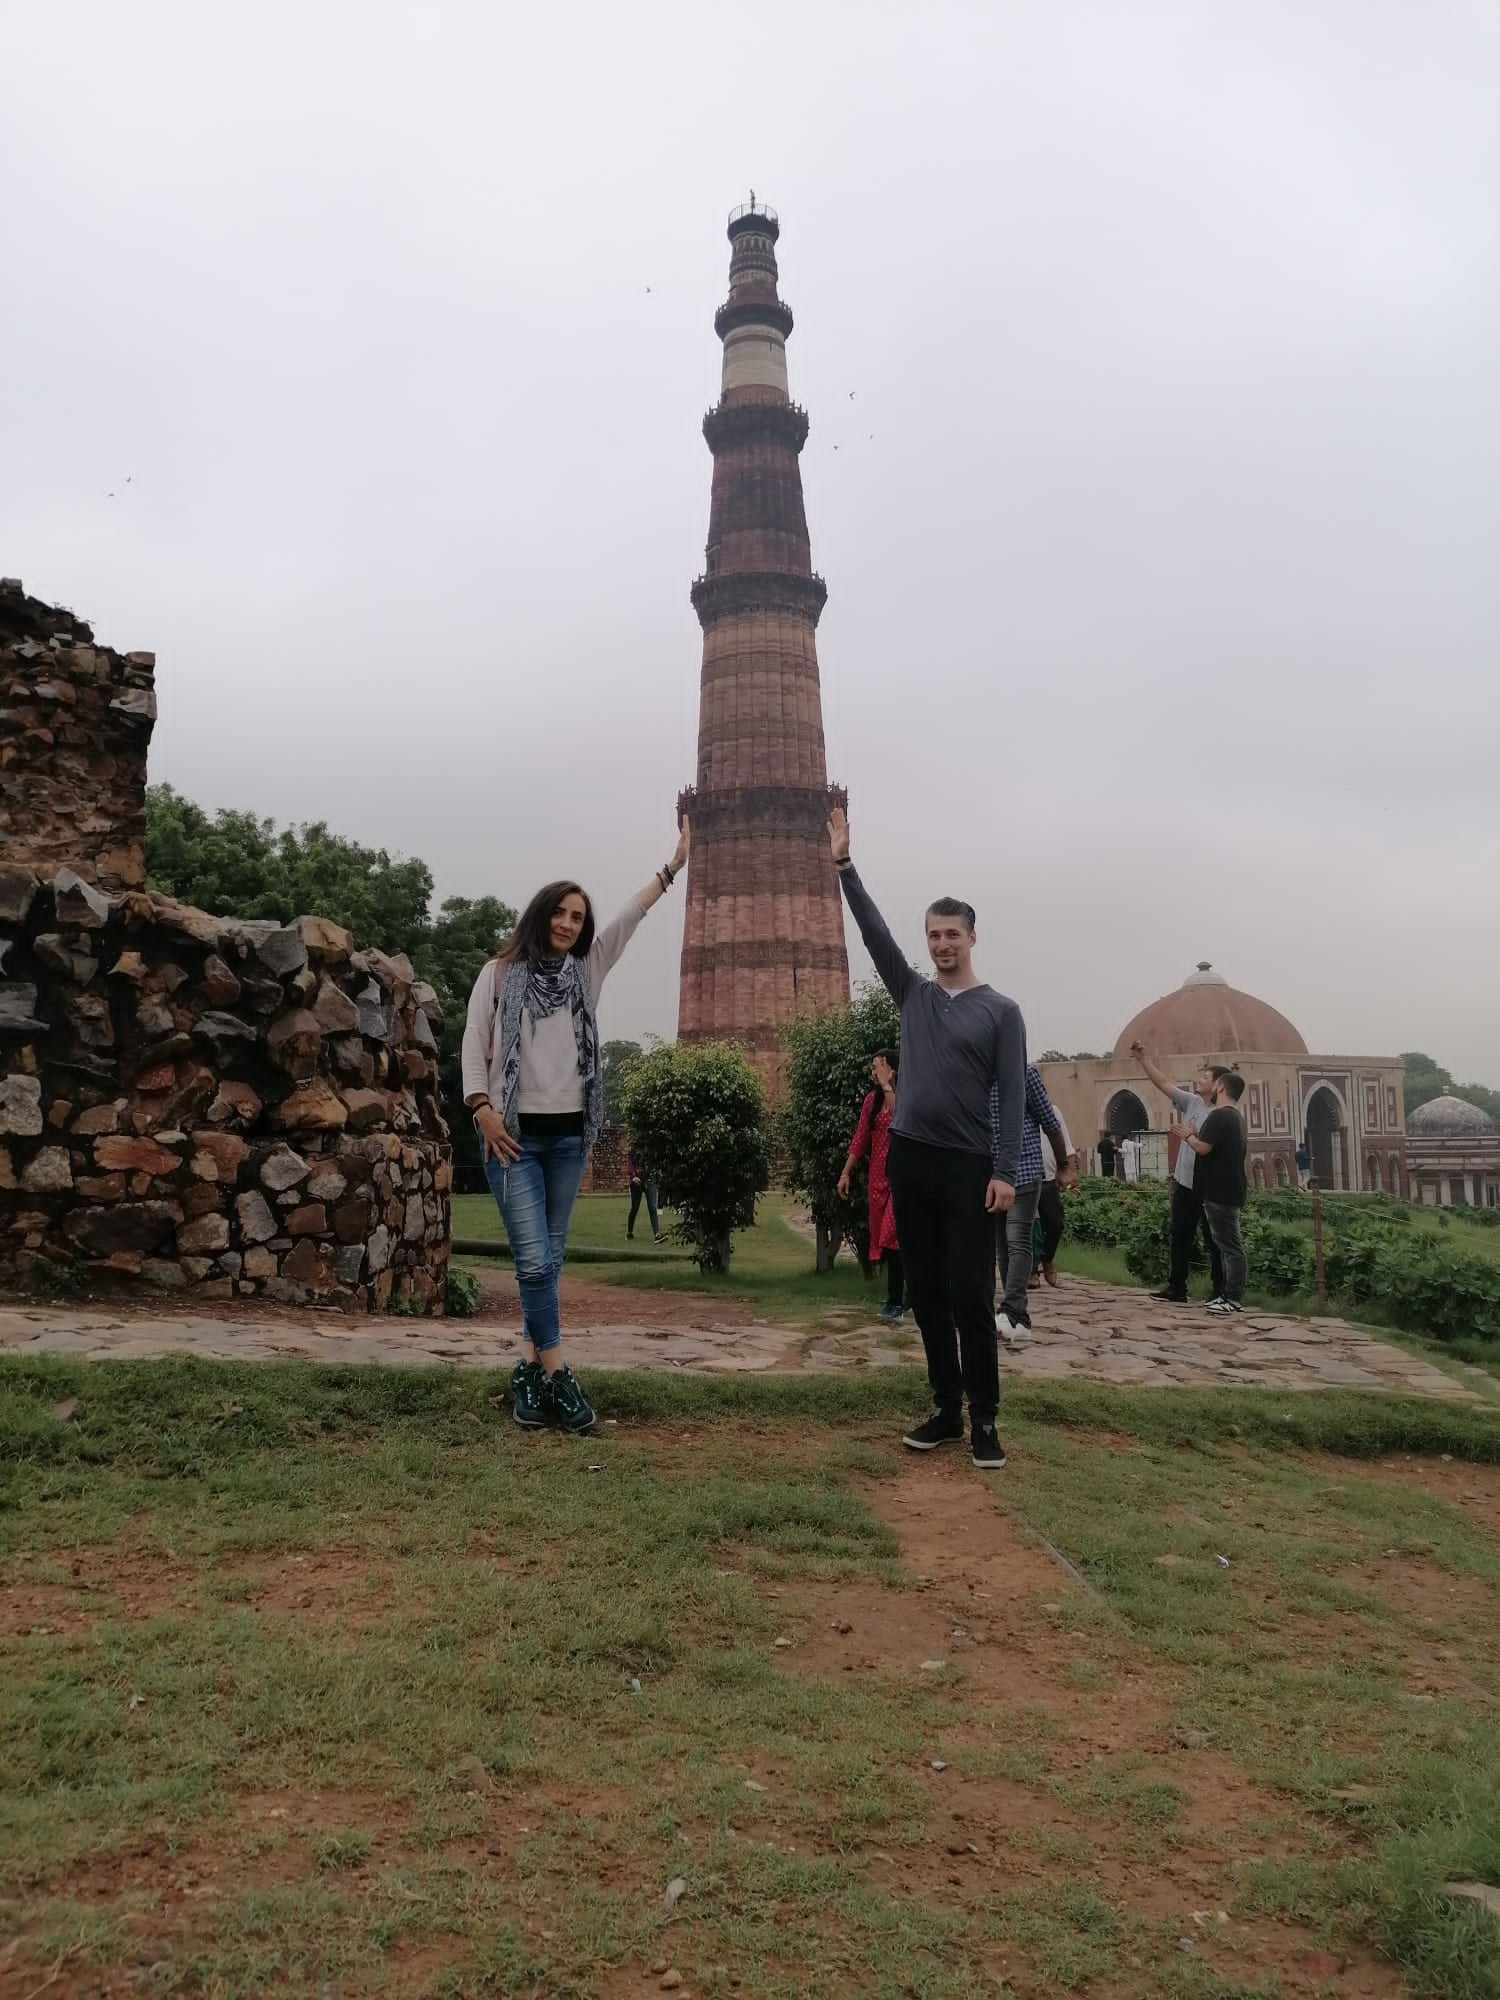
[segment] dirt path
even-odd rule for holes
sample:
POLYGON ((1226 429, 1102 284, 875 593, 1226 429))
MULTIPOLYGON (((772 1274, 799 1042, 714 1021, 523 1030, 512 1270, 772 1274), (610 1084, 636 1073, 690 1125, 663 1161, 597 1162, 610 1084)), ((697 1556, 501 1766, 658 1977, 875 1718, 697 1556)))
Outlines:
MULTIPOLYGON (((1230 1984, 1275 1979, 1282 1995, 1394 2000, 1408 1989, 1393 1969, 1367 1951, 1331 1953, 1295 1925, 1229 1914, 1238 1898, 1237 1870, 1248 1860, 1283 1854, 1294 1844, 1295 1814, 1286 1800, 1254 1784, 1231 1760, 1171 1725, 1172 1673, 1123 1636, 1103 1684, 1081 1687, 1077 1670, 1091 1644, 1080 1588, 1004 1509, 977 1495, 966 1456, 937 1454, 904 1467, 900 1479, 871 1484, 866 1496, 897 1536, 918 1589, 905 1591, 869 1584, 830 1586, 810 1601, 804 1637, 785 1656, 788 1672, 952 1676, 963 1717, 944 1769, 921 1772, 932 1799, 929 1839, 924 1849, 874 1861, 872 1873, 941 1902, 965 1903, 1078 1878, 1080 1838, 1088 1844, 1085 1866, 1112 1905, 1176 1932, 1182 1953, 1230 1984), (1180 1795, 1172 1842, 1144 1842, 1131 1805, 1167 1785, 1180 1795), (1076 1793, 1098 1790, 1098 1809, 1079 1811, 1076 1793), (1115 1776, 1129 1773, 1129 1791, 1107 1804, 1115 1776), (966 1770, 966 1741, 983 1776, 966 1770), (1018 1775, 991 1775, 1009 1757, 1018 1775)), ((1091 2000, 1126 2000, 1143 1990, 1126 1964, 1118 1982, 1090 1982, 1091 2000)), ((1018 1957, 1002 1969, 1018 1996, 1052 1992, 1018 1957)), ((1296 1845, 1313 1852, 1319 1836, 1309 1828, 1296 1845)))

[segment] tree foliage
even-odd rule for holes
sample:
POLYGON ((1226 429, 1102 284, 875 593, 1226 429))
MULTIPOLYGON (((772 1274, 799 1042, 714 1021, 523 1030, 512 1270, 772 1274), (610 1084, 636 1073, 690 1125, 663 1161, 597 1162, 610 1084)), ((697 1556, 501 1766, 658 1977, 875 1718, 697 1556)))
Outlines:
POLYGON ((1403 1052, 1401 1059, 1404 1070, 1404 1100, 1407 1113, 1439 1096, 1446 1090, 1481 1109, 1500 1122, 1500 1091, 1475 1083, 1455 1084, 1451 1072, 1426 1053, 1418 1051, 1403 1052))
POLYGON ((760 1081, 741 1048, 731 1043, 680 1043, 654 1048, 629 1065, 622 1102, 636 1160, 646 1180, 658 1183, 663 1205, 677 1212, 677 1235, 691 1245, 694 1260, 705 1271, 728 1271, 734 1231, 753 1225, 757 1198, 769 1184, 769 1156, 760 1081))
POLYGON ((359 945, 408 955, 419 977, 433 985, 445 1017, 440 1042, 440 1081, 459 1185, 483 1185, 471 1122, 463 1108, 459 1055, 469 991, 487 959, 516 920, 516 911, 496 897, 450 897, 431 915, 432 874, 423 861, 367 847, 332 832, 323 821, 278 830, 273 822, 242 811, 222 810, 212 816, 165 784, 147 790, 147 867, 150 886, 211 914, 290 921, 303 914, 321 915, 350 929, 359 945))
POLYGON ((621 1126, 625 1124, 624 1100, 626 1084, 631 1067, 646 1053, 642 1042, 628 1039, 609 1039, 600 1044, 600 1063, 604 1121, 606 1125, 621 1126))
POLYGON ((395 857, 332 833, 323 821, 277 830, 273 821, 226 809, 212 817, 168 786, 152 786, 147 791, 147 861, 150 886, 212 913, 289 921, 303 914, 319 914, 351 929, 358 942, 416 958, 429 930, 428 908, 433 885, 430 869, 419 859, 395 857))
POLYGON ((787 1095, 778 1120, 778 1135, 789 1162, 788 1182, 793 1191, 808 1201, 817 1234, 817 1269, 830 1269, 842 1241, 852 1242, 863 1264, 868 1259, 867 1169, 862 1165, 853 1180, 849 1200, 841 1200, 836 1189, 865 1095, 872 1087, 870 1061, 878 1050, 899 1045, 899 1013, 883 986, 869 985, 846 1008, 794 1021, 785 1030, 787 1095))

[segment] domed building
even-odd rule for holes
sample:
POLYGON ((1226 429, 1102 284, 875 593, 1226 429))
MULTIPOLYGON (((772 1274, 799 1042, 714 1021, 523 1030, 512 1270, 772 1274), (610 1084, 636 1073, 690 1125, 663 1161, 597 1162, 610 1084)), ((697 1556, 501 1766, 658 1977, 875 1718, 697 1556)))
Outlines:
POLYGON ((1407 1117, 1407 1155, 1411 1200, 1433 1206, 1500 1207, 1500 1129, 1485 1111, 1445 1090, 1441 1095, 1415 1108, 1407 1117))
POLYGON ((1082 1157, 1096 1163, 1100 1137, 1139 1139, 1142 1177, 1165 1178, 1171 1170, 1177 1144, 1168 1137, 1171 1103, 1149 1083, 1130 1047, 1140 1041, 1160 1067, 1187 1086, 1206 1063, 1236 1067, 1247 1080, 1240 1108, 1247 1124, 1249 1173, 1255 1185, 1297 1184, 1297 1148, 1306 1142, 1312 1173, 1324 1187, 1407 1192, 1403 1067, 1398 1057, 1313 1054, 1295 1025, 1272 1005, 1233 986, 1205 960, 1177 988, 1143 1008, 1122 1028, 1110 1057, 1086 1061, 1047 1061, 1038 1067, 1082 1157))

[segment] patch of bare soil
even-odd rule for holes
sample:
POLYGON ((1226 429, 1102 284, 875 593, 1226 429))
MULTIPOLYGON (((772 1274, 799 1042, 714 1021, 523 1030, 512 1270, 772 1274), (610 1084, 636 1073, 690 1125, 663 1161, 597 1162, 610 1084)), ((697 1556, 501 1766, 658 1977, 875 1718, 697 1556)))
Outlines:
POLYGON ((1373 1461, 1351 1459, 1324 1454, 1308 1454, 1305 1461, 1328 1474, 1336 1485, 1362 1479, 1417 1489, 1449 1504, 1500 1540, 1500 1465, 1478 1464, 1447 1457, 1404 1455, 1373 1461))
MULTIPOLYGON (((582 1327, 595 1323, 611 1326, 625 1321, 637 1325, 670 1327, 747 1324, 756 1317, 748 1302, 716 1294, 605 1285, 565 1271, 561 1281, 560 1295, 565 1326, 582 1327)), ((501 1312, 500 1317, 512 1316, 519 1323, 518 1299, 512 1314, 501 1312)))
MULTIPOLYGON (((463 1828, 432 1847, 429 1833, 416 1840, 416 1808, 377 1789, 318 1788, 234 1795, 220 1827, 184 1843, 164 1825, 145 1825, 129 1842, 38 1881, 32 1892, 110 1910, 119 1929, 111 1951, 127 1964, 71 1976, 64 1964, 49 1978, 30 1943, 34 1926, 24 1925, 0 1961, 0 1995, 10 1998, 9 1975, 21 1980, 16 1993, 107 2000, 149 1988, 149 1969, 190 1954, 214 1919, 215 1906, 252 1892, 325 1880, 355 1902, 395 1872, 410 1871, 508 1879, 514 1875, 517 1846, 542 1826, 562 1820, 587 1827, 596 1880, 645 1896, 637 1862, 628 1856, 640 1801, 622 1790, 528 1785, 523 1798, 498 1784, 477 1758, 463 1758, 445 1776, 448 1811, 463 1828), (351 1832, 368 1844, 351 1850, 351 1832)), ((459 1935, 394 1941, 369 1979, 339 1985, 340 1992, 402 1996, 427 1994, 442 1971, 468 1954, 469 1942, 459 1935)), ((545 1939, 556 1908, 517 1908, 518 1926, 545 1939)))
POLYGON ((368 1629, 389 1613, 395 1601, 395 1567, 358 1548, 334 1548, 302 1553, 279 1550, 204 1565, 153 1554, 81 1547, 68 1554, 69 1581, 15 1578, 0 1587, 0 1638, 59 1635, 90 1637, 100 1621, 134 1621, 193 1612, 209 1600, 269 1614, 337 1618, 342 1629, 368 1629))

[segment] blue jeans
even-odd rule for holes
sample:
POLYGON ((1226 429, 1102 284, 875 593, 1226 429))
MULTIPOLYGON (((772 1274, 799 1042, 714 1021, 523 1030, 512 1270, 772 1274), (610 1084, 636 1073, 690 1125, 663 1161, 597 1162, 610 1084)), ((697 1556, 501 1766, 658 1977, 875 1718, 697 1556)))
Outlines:
POLYGON ((498 1205, 512 1252, 522 1307, 524 1336, 541 1352, 558 1346, 561 1339, 558 1288, 570 1219, 584 1171, 586 1151, 582 1134, 525 1135, 520 1158, 508 1165, 492 1155, 485 1163, 486 1178, 498 1205))

